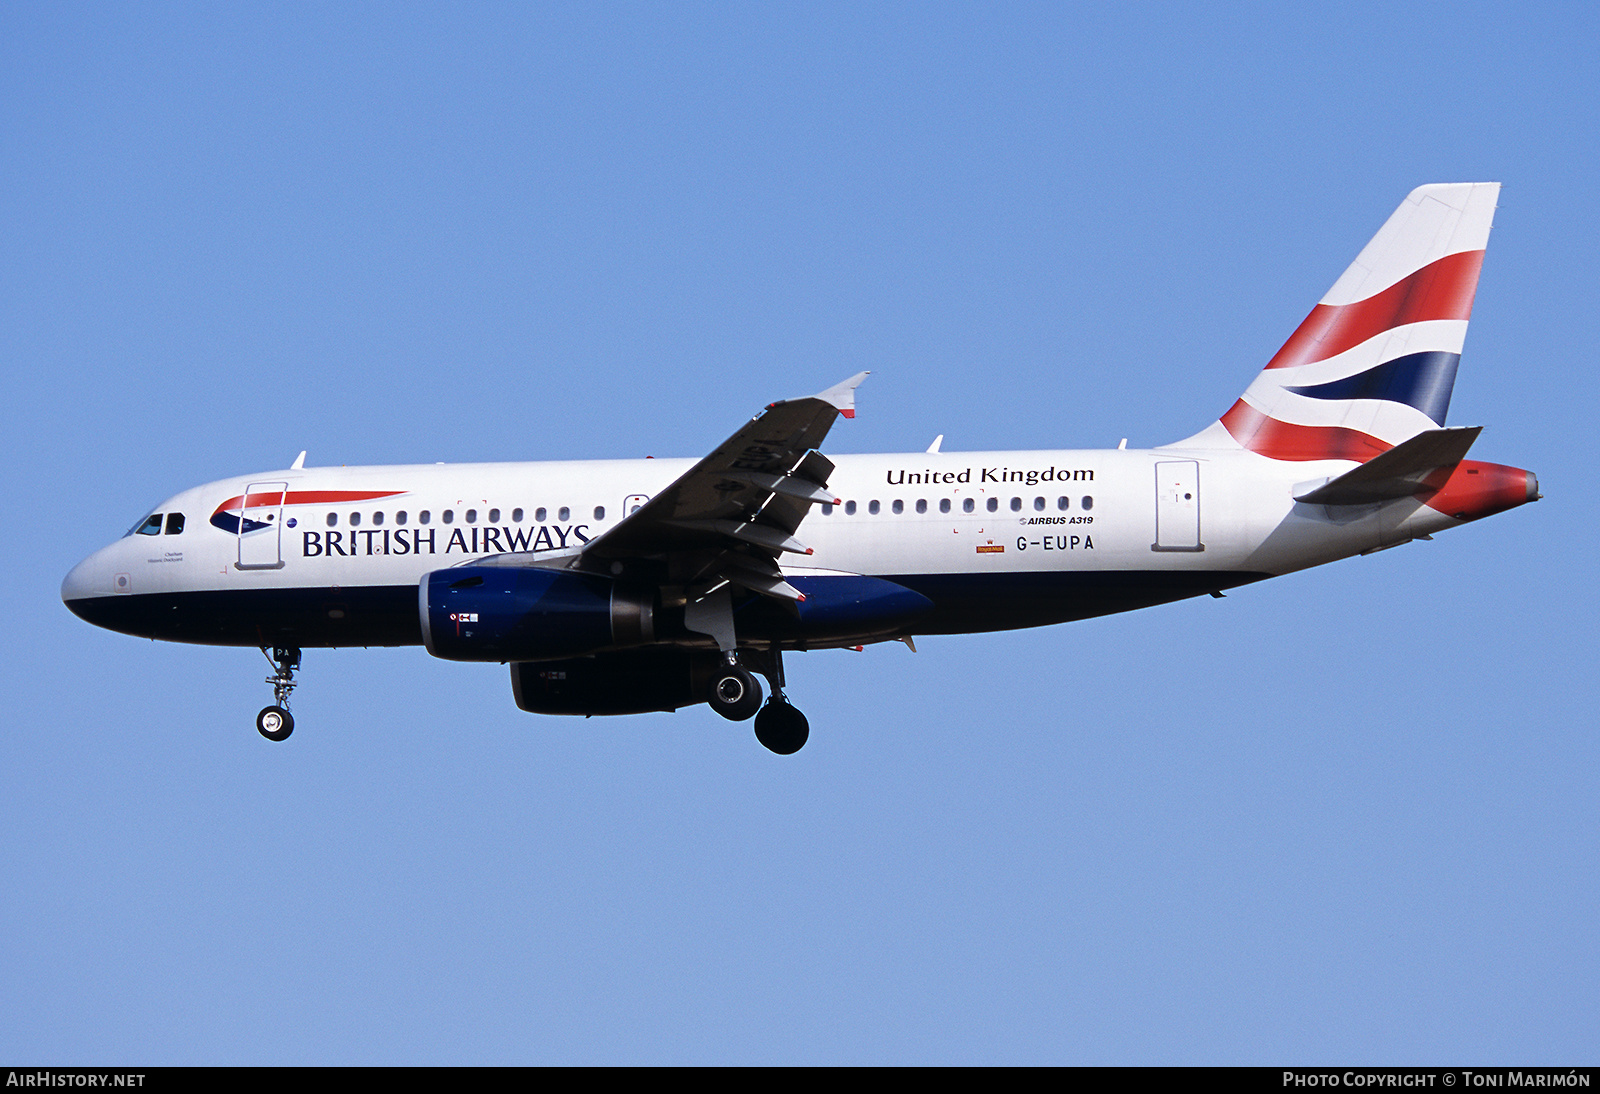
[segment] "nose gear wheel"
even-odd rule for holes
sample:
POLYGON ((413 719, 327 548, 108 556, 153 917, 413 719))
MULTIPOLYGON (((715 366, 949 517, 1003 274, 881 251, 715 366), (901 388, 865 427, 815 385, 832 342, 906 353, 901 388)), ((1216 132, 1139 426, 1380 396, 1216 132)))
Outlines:
POLYGON ((288 738, 294 730, 294 720, 289 711, 279 706, 268 706, 260 711, 257 718, 257 728, 261 735, 270 741, 279 742, 288 738))

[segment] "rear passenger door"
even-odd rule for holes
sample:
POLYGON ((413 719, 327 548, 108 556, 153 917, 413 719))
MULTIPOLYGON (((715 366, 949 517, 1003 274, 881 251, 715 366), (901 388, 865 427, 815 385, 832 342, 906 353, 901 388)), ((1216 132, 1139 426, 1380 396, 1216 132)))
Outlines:
POLYGON ((1180 551, 1197 552, 1205 550, 1201 541, 1199 473, 1197 461, 1158 461, 1155 466, 1156 478, 1156 540, 1151 548, 1157 551, 1180 551))

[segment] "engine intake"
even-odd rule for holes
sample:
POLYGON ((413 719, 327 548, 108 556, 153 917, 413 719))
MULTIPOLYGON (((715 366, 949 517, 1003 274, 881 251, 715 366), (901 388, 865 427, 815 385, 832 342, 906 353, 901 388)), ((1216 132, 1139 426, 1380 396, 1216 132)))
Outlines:
POLYGON ((429 572, 419 582, 419 608, 425 646, 433 656, 456 661, 536 661, 646 644, 654 641, 655 604, 653 591, 623 586, 595 575, 536 568, 492 566, 468 566, 429 572))

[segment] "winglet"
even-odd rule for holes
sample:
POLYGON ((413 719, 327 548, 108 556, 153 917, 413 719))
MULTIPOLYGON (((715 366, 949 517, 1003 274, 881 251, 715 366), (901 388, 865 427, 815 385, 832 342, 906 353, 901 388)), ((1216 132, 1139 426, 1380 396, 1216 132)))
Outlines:
POLYGON ((818 394, 813 397, 833 405, 843 417, 853 419, 855 415, 854 397, 856 388, 870 375, 870 371, 863 371, 842 382, 818 394))

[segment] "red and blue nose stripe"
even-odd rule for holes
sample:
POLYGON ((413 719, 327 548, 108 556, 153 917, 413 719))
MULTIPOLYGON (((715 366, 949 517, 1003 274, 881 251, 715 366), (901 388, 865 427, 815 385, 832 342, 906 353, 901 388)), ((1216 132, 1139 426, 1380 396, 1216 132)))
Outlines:
POLYGON ((210 517, 210 524, 230 534, 249 532, 268 527, 267 523, 241 517, 244 510, 254 508, 276 508, 280 503, 285 506, 367 501, 398 496, 407 491, 292 490, 285 493, 271 491, 235 496, 221 503, 210 517))

